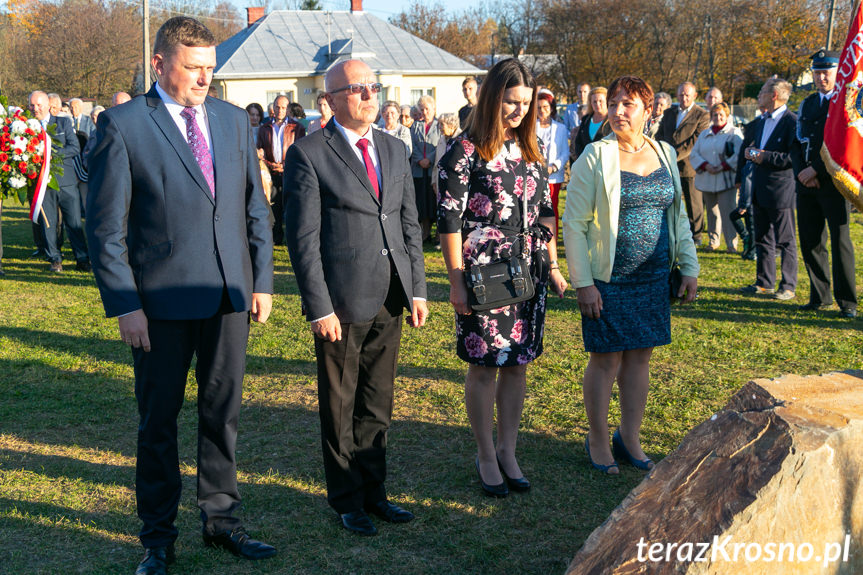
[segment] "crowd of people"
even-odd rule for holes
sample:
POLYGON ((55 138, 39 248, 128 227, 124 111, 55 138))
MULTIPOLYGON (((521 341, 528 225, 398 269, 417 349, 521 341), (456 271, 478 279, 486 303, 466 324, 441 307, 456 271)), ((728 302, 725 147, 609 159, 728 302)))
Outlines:
POLYGON ((107 316, 117 318, 120 337, 132 350, 139 412, 136 490, 144 554, 137 575, 163 575, 173 559, 180 486, 175 427, 193 355, 199 390, 198 499, 205 543, 249 559, 270 558, 277 550, 248 536, 239 520, 235 448, 249 321, 266 322, 273 305, 273 244, 286 244, 315 346, 322 447, 328 499, 346 530, 365 536, 378 533, 371 516, 398 525, 415 517, 386 498, 386 448, 403 319, 420 329, 428 317, 423 242, 439 244, 448 274, 457 356, 467 363, 464 402, 477 447, 475 466, 482 492, 495 498, 532 489, 515 455, 529 365, 542 354, 548 291, 562 298, 570 285, 575 289, 587 360, 583 386, 589 426, 585 447, 591 466, 605 474, 618 474, 620 462, 648 471, 655 465, 641 447, 640 433, 649 389, 649 365, 654 347, 671 343, 671 301, 697 298, 698 250, 738 253, 757 260, 756 281, 744 290, 785 300, 796 297, 795 201, 802 254, 813 289, 805 310, 820 311, 831 304, 830 285, 844 317, 856 316, 853 250, 848 236, 849 204, 837 193, 818 155, 838 55, 821 50, 812 59, 817 92, 804 100, 799 117, 786 108, 792 86, 777 77, 766 81, 757 101, 764 115, 737 127, 719 89, 710 88, 702 108, 694 83, 682 82, 676 103, 635 75, 620 76, 605 87, 579 85, 577 102, 562 107, 517 58, 499 61, 482 80, 464 79, 465 107, 438 115, 433 97, 424 96, 413 106, 377 101, 382 87, 367 64, 352 59, 331 66, 316 104, 320 117, 307 122, 304 111, 285 96, 241 109, 209 96, 216 42, 207 27, 188 17, 169 19, 157 33, 152 63, 159 80, 139 98, 117 93, 113 107, 83 116, 80 101, 70 100, 68 118, 48 93, 32 92, 29 107, 41 122, 56 124, 55 139, 66 170, 33 235, 54 272, 61 272, 60 220, 72 246, 78 269, 94 272, 107 316), (621 420, 611 434, 608 407, 615 380, 620 390, 621 420), (558 239, 567 251, 568 277, 558 262, 558 239), (782 254, 781 280, 776 284, 774 251, 782 254), (826 251, 828 229, 833 251, 832 277, 826 251), (567 185, 562 219, 558 210, 562 185, 567 185))

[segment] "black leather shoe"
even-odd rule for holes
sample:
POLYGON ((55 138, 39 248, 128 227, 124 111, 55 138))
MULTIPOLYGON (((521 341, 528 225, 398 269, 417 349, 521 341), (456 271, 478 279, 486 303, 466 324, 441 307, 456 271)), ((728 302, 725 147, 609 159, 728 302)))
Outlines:
POLYGON ((507 475, 498 457, 497 461, 502 475, 509 489, 513 491, 523 493, 529 491, 531 486, 530 482, 523 476, 520 478, 512 478, 507 475))
POLYGON ((145 548, 145 553, 143 558, 137 567, 134 575, 166 575, 167 571, 167 566, 175 561, 174 545, 164 547, 145 548))
POLYGON ((364 507, 366 511, 390 523, 406 523, 411 521, 415 518, 414 514, 400 507, 385 500, 364 507))
POLYGON ((840 312, 841 317, 849 319, 853 319, 857 316, 857 312, 856 309, 842 309, 840 312))
POLYGON ((339 515, 344 528, 354 533, 365 536, 371 536, 376 535, 378 531, 367 514, 364 510, 359 510, 339 515))
POLYGON ((830 308, 832 306, 829 304, 816 303, 811 301, 807 303, 797 307, 801 311, 822 311, 830 308))
POLYGON ((210 534, 205 531, 203 533, 203 540, 206 546, 223 548, 240 557, 252 560, 262 559, 274 556, 276 553, 276 549, 268 544, 250 538, 243 527, 238 527, 231 531, 224 530, 214 534, 210 534))
POLYGON ((90 262, 86 260, 83 260, 76 262, 76 271, 89 272, 93 269, 90 262))
POLYGON ((506 482, 495 485, 491 485, 484 482, 480 470, 478 456, 475 460, 476 469, 479 480, 483 491, 487 496, 499 498, 505 498, 509 492, 506 482))

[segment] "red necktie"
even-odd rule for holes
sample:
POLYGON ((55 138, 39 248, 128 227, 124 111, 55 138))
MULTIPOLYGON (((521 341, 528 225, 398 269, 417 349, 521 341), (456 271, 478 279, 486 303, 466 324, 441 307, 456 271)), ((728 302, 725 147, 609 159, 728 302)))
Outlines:
POLYGON ((380 191, 377 174, 368 151, 369 141, 363 137, 355 145, 360 148, 368 177, 378 199, 380 199, 380 191))

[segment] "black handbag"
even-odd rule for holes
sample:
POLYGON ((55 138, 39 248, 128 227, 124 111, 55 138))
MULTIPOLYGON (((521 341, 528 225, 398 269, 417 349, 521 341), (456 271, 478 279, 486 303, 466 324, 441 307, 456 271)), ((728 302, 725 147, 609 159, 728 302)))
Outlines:
POLYGON ((471 266, 464 272, 468 290, 468 303, 473 311, 484 311, 500 308, 531 299, 535 294, 535 286, 529 264, 529 256, 527 244, 528 227, 527 222, 527 191, 526 182, 527 178, 526 161, 522 158, 523 175, 522 216, 522 230, 518 237, 521 241, 521 254, 495 263, 471 266))

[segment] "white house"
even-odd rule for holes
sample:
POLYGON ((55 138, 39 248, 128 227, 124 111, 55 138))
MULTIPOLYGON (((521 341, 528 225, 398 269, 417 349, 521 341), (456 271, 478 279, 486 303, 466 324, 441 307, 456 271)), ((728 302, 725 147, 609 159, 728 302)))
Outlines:
POLYGON ((423 94, 435 97, 438 112, 456 112, 465 102, 460 88, 465 77, 485 74, 482 70, 459 58, 416 37, 409 33, 362 10, 362 0, 352 0, 352 9, 348 11, 315 11, 281 10, 266 14, 263 8, 247 8, 249 26, 217 46, 217 62, 213 83, 222 98, 243 106, 256 101, 266 107, 277 95, 284 94, 307 109, 314 109, 317 93, 324 91, 324 77, 328 69, 336 63, 348 59, 359 59, 368 64, 384 87, 379 99, 414 105, 423 94))

